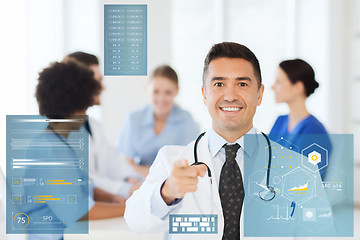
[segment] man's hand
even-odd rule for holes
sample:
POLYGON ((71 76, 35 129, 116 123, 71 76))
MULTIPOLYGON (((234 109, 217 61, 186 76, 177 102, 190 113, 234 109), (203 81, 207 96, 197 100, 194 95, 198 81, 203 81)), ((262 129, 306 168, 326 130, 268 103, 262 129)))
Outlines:
POLYGON ((161 195, 165 202, 169 205, 177 198, 183 198, 186 192, 194 192, 197 190, 198 176, 203 177, 207 171, 207 167, 203 164, 194 166, 189 166, 188 161, 183 159, 175 162, 170 177, 166 180, 161 189, 161 195))

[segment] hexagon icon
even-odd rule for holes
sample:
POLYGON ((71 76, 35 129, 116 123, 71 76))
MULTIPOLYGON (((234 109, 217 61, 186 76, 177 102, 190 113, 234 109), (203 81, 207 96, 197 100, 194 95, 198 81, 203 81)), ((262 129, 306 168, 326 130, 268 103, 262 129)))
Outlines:
POLYGON ((315 143, 314 143, 309 146, 305 148, 301 151, 302 157, 301 161, 301 165, 308 170, 312 172, 317 172, 322 169, 328 166, 328 152, 326 149, 315 143))
POLYGON ((318 233, 323 233, 327 232, 328 234, 329 229, 333 229, 333 213, 331 208, 329 202, 322 199, 316 196, 315 196, 305 203, 301 204, 297 210, 299 214, 300 219, 299 220, 299 224, 307 231, 314 234, 314 236, 320 234, 318 233))
MULTIPOLYGON (((321 198, 325 198, 322 200, 327 200, 333 205, 347 198, 352 189, 351 184, 350 186, 351 181, 349 181, 349 176, 343 172, 335 168, 331 167, 328 170, 327 176, 322 183, 322 187, 321 189, 317 189, 317 195, 321 198), (325 191, 325 197, 321 192, 321 191, 325 191)), ((350 199, 352 198, 350 195, 350 199)))
POLYGON ((316 208, 303 208, 303 221, 315 221, 316 219, 316 208))
POLYGON ((311 198, 315 195, 315 187, 316 179, 314 175, 307 172, 301 168, 297 168, 287 174, 283 175, 283 196, 287 198, 292 201, 294 201, 297 203, 301 203, 305 202, 311 198))
POLYGON ((314 165, 315 165, 321 162, 321 154, 316 151, 314 151, 309 154, 308 155, 308 162, 309 162, 314 165))

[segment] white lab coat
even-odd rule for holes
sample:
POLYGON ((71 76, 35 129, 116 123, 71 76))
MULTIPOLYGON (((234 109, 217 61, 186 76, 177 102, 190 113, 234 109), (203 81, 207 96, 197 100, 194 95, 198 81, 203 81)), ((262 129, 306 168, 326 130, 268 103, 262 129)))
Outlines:
POLYGON ((93 119, 89 117, 89 123, 92 135, 93 136, 89 136, 89 167, 90 177, 94 183, 95 187, 98 187, 108 192, 115 194, 119 194, 119 190, 126 184, 124 180, 128 177, 135 177, 142 178, 131 166, 118 152, 115 147, 110 144, 107 140, 104 134, 104 131, 100 123, 93 119))
MULTIPOLYGON (((197 191, 193 193, 187 193, 181 201, 178 207, 173 208, 170 212, 170 214, 214 214, 218 215, 218 234, 169 234, 169 215, 165 218, 161 219, 152 213, 151 199, 155 191, 158 191, 160 185, 169 177, 175 161, 179 159, 187 159, 190 165, 194 162, 194 141, 187 146, 166 146, 161 149, 153 164, 150 169, 150 173, 143 184, 126 202, 125 219, 129 227, 134 231, 142 233, 164 232, 164 239, 202 239, 207 240, 216 239, 218 240, 222 238, 224 223, 222 208, 216 179, 211 186, 206 173, 204 178, 199 177, 198 187, 197 191)), ((242 212, 243 216, 245 208, 248 213, 255 213, 257 215, 246 219, 247 223, 257 227, 259 231, 264 231, 266 237, 266 232, 262 228, 262 221, 266 221, 266 211, 272 203, 268 202, 254 201, 249 194, 245 194, 244 205, 242 212)), ((209 135, 205 134, 199 142, 197 151, 199 162, 205 162, 213 173, 213 165, 211 156, 208 147, 208 139, 209 135)), ((250 168, 252 172, 256 169, 264 170, 264 157, 261 161, 251 162, 250 168)), ((266 139, 258 136, 257 140, 261 146, 267 146, 266 139)), ((244 182, 245 193, 250 193, 249 186, 244 182)), ((292 225, 295 234, 297 223, 292 225)), ((272 142, 272 146, 280 147, 277 143, 272 142)), ((272 239, 270 238, 256 238, 259 239, 272 239)), ((240 231, 244 231, 243 225, 240 231)), ((292 237, 283 239, 295 239, 292 237)))
MULTIPOLYGON (((169 214, 210 214, 211 204, 213 204, 211 214, 218 214, 218 234, 176 234, 168 235, 168 230, 169 226, 168 217, 162 220, 152 214, 150 203, 152 195, 158 184, 163 182, 169 177, 175 161, 179 159, 187 159, 190 164, 194 162, 193 151, 194 141, 187 146, 166 146, 161 149, 150 169, 150 173, 139 190, 135 191, 132 197, 130 197, 126 203, 126 208, 124 217, 129 227, 134 231, 142 233, 163 232, 165 233, 164 239, 205 239, 209 240, 214 239, 221 239, 224 223, 220 199, 217 187, 217 184, 211 184, 213 197, 211 199, 211 194, 209 177, 199 178, 198 189, 194 194, 190 193, 186 194, 180 203, 180 207, 175 209, 169 214), (196 201, 200 203, 198 207, 196 201), (195 193, 196 199, 194 197, 195 193)), ((212 169, 211 157, 208 148, 208 136, 206 133, 198 145, 198 156, 199 160, 205 163, 212 169)))

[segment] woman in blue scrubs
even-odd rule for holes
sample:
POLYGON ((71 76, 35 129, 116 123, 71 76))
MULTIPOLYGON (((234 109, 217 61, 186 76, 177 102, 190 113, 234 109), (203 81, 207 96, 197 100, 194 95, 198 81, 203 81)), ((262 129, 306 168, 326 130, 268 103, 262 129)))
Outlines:
MULTIPOLYGON (((276 80, 272 87, 275 93, 276 102, 279 103, 285 102, 288 106, 291 113, 279 116, 276 121, 270 132, 270 138, 274 141, 278 141, 282 137, 293 144, 299 147, 300 151, 313 143, 315 137, 322 147, 326 149, 330 152, 332 147, 328 134, 324 126, 316 117, 309 113, 306 107, 306 100, 319 86, 318 82, 315 79, 315 73, 311 66, 306 62, 300 59, 296 59, 292 60, 287 60, 280 63, 277 73, 276 80)), ((317 165, 320 169, 326 162, 322 162, 317 165)), ((325 168, 320 171, 323 178, 325 168)), ((284 140, 284 144, 287 144, 284 140)))
POLYGON ((174 100, 178 93, 179 88, 178 83, 178 78, 176 72, 169 66, 165 65, 157 68, 153 72, 149 82, 149 90, 151 97, 151 103, 129 114, 126 119, 123 127, 120 133, 117 145, 119 152, 126 157, 130 163, 142 176, 146 177, 149 168, 155 159, 158 151, 165 145, 185 145, 189 143, 197 137, 199 130, 197 125, 190 114, 186 111, 174 104, 174 100))

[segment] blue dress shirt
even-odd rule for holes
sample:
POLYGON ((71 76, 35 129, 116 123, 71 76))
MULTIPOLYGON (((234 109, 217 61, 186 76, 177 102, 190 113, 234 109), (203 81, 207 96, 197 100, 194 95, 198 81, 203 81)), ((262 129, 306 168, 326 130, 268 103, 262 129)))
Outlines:
POLYGON ((198 126, 188 112, 183 110, 177 106, 174 105, 169 115, 165 126, 159 135, 156 135, 154 129, 154 113, 152 105, 146 105, 146 106, 129 114, 124 125, 119 137, 117 145, 119 152, 129 158, 133 158, 136 163, 143 165, 151 165, 161 147, 165 145, 186 145, 196 138, 199 134, 199 130, 198 126))

